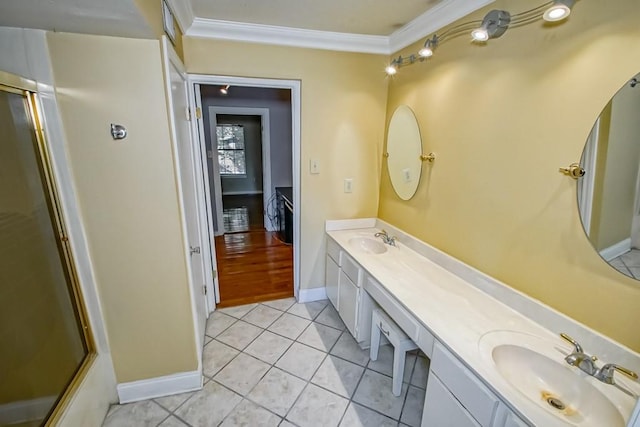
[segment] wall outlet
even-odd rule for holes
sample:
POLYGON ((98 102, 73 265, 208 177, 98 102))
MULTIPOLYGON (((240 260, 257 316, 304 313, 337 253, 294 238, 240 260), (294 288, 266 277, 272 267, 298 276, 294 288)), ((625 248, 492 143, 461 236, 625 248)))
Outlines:
POLYGON ((349 178, 345 179, 344 180, 344 193, 352 193, 353 189, 353 179, 349 178))
POLYGON ((320 164, 319 160, 315 159, 311 159, 310 162, 310 173, 313 174, 319 174, 320 172, 320 164))

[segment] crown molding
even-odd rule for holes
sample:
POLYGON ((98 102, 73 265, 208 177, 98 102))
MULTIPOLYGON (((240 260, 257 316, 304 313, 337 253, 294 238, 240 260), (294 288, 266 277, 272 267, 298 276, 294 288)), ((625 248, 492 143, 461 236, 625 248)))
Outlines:
POLYGON ((279 45, 341 51, 382 54, 389 54, 389 38, 385 36, 355 34, 313 30, 259 24, 255 24, 209 19, 195 18, 192 25, 186 32, 187 36, 279 45))
POLYGON ((192 7, 191 0, 166 0, 167 3, 174 15, 177 23, 179 27, 184 35, 192 25, 195 18, 195 15, 192 7))
POLYGON ((390 35, 389 40, 390 54, 394 53, 427 36, 481 8, 496 1, 494 0, 444 0, 423 14, 419 16, 390 35))
POLYGON ((277 26, 210 19, 194 17, 190 1, 167 0, 174 13, 183 33, 188 36, 267 44, 341 51, 390 55, 483 7, 494 2, 496 0, 444 0, 393 33, 389 36, 369 35, 323 31, 277 26))

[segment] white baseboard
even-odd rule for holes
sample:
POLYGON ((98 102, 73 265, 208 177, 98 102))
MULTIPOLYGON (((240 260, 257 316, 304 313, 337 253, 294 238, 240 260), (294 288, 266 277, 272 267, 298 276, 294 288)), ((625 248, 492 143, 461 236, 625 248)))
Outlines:
POLYGON ((606 260, 606 261, 610 261, 615 258, 631 250, 631 240, 632 239, 628 238, 615 244, 600 251, 600 256, 606 260))
POLYGON ((326 288, 324 287, 320 287, 308 289, 300 289, 298 293, 298 303, 304 303, 322 300, 327 299, 326 288))
POLYGON ((27 422, 37 420, 44 418, 51 409, 57 398, 57 396, 47 396, 28 400, 24 400, 0 405, 0 425, 8 425, 27 422))
POLYGON ((118 384, 117 391, 120 403, 126 403, 187 392, 201 389, 203 384, 203 379, 200 371, 192 371, 160 377, 118 384))

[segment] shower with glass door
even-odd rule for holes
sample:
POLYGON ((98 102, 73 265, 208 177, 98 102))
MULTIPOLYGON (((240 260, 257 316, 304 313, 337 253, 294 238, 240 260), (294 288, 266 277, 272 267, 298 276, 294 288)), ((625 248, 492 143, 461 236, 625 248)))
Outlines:
POLYGON ((36 86, 33 82, 0 71, 0 361, 0 426, 33 426, 46 425, 56 418, 94 353, 90 333, 82 305, 70 247, 58 198, 45 140, 40 123, 36 86))

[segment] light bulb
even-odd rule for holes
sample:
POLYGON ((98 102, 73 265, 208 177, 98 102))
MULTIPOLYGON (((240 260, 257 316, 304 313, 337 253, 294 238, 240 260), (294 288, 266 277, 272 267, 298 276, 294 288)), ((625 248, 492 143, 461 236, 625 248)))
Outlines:
POLYGON ((489 38, 489 34, 486 28, 482 27, 481 27, 472 31, 471 35, 473 39, 473 40, 483 42, 488 40, 489 38))
POLYGON ((545 11, 543 15, 543 19, 550 22, 560 21, 568 17, 571 11, 570 8, 563 4, 556 4, 551 7, 545 11))
POLYGON ((397 72, 397 65, 396 67, 395 63, 390 63, 392 64, 388 65, 385 69, 386 74, 390 76, 393 75, 395 75, 397 72))
POLYGON ((432 56, 433 55, 433 51, 432 48, 428 46, 424 46, 423 48, 419 50, 418 54, 420 57, 427 58, 432 56))
POLYGON ((227 85, 225 86, 220 88, 220 92, 222 95, 226 95, 228 94, 228 90, 230 86, 231 85, 227 85))
POLYGON ((575 3, 575 0, 554 0, 553 5, 546 10, 543 15, 543 19, 550 22, 560 21, 565 19, 571 14, 571 9, 575 3))

